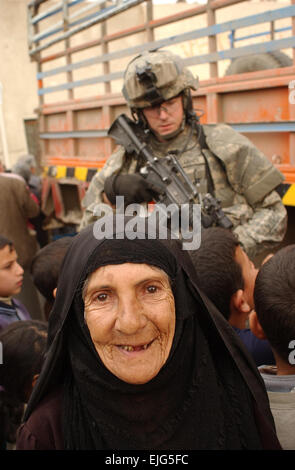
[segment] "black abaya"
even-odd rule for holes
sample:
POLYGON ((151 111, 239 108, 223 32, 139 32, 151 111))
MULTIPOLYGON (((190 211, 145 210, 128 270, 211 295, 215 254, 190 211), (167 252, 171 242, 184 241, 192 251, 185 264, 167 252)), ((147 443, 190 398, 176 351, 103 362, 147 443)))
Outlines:
POLYGON ((280 448, 275 432, 264 384, 254 364, 233 330, 206 297, 200 293, 196 285, 194 268, 187 253, 174 241, 138 239, 131 241, 126 238, 95 240, 91 225, 76 236, 67 254, 60 277, 55 305, 50 317, 48 353, 45 365, 27 409, 25 420, 29 420, 41 399, 57 386, 62 387, 64 404, 63 431, 65 449, 171 449, 245 449, 280 448), (101 266, 126 263, 143 263, 159 267, 165 271, 171 279, 176 309, 176 329, 173 343, 168 360, 155 378, 143 385, 134 385, 123 382, 106 369, 96 351, 84 320, 84 306, 82 298, 82 289, 87 275, 101 266))

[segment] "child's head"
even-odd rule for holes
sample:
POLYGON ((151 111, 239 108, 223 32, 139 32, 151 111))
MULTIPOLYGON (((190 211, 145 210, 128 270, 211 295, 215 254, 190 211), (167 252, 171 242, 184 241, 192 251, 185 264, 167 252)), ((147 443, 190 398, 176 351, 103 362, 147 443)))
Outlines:
POLYGON ((9 325, 0 332, 0 340, 2 348, 3 361, 0 367, 0 384, 4 389, 7 396, 12 400, 23 403, 27 402, 29 398, 34 384, 41 370, 43 364, 47 340, 47 323, 39 320, 17 321, 9 325))
POLYGON ((5 237, 0 234, 0 297, 10 297, 19 294, 22 287, 24 269, 18 264, 17 259, 17 254, 12 242, 5 237))
POLYGON ((0 444, 4 441, 14 443, 16 439, 16 433, 21 421, 25 404, 29 400, 32 390, 39 375, 44 361, 47 341, 47 323, 36 320, 26 321, 18 321, 12 323, 0 331, 0 340, 2 355, 2 360, 0 364, 0 444))
POLYGON ((46 311, 46 318, 47 318, 54 301, 54 292, 57 286, 58 278, 63 260, 73 237, 66 236, 50 243, 38 251, 33 260, 31 266, 31 274, 35 285, 41 294, 43 295, 47 302, 48 307, 48 311, 46 311))
POLYGON ((254 305, 253 294, 257 270, 241 246, 237 238, 231 231, 219 227, 207 228, 202 233, 200 249, 190 252, 191 257, 197 273, 198 281, 198 285, 215 305, 227 320, 232 321, 234 315, 243 316, 243 318, 248 315, 254 305))
POLYGON ((254 294, 255 309, 254 316, 251 316, 251 327, 253 332, 260 338, 266 337, 270 343, 275 355, 286 363, 289 363, 290 346, 290 342, 295 340, 295 245, 289 245, 280 250, 262 266, 258 274, 255 285, 254 294))

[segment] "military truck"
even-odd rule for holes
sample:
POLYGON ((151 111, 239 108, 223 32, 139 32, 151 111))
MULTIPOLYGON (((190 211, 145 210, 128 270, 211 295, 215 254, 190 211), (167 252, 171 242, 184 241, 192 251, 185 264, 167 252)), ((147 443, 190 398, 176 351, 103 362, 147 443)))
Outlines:
POLYGON ((32 60, 36 62, 36 77, 38 84, 39 105, 36 111, 38 123, 39 157, 44 170, 42 200, 42 208, 47 217, 47 228, 77 227, 83 212, 81 202, 92 176, 100 170, 116 146, 107 134, 108 129, 115 118, 123 112, 129 114, 121 92, 124 69, 132 57, 146 50, 165 48, 180 54, 186 64, 200 80, 200 87, 193 95, 194 107, 202 123, 211 124, 225 122, 249 138, 285 174, 285 183, 278 189, 289 212, 290 228, 288 242, 294 237, 295 171, 295 0, 267 2, 236 0, 210 0, 205 4, 179 2, 163 5, 147 0, 64 0, 60 1, 34 0, 28 4, 28 52, 32 60))

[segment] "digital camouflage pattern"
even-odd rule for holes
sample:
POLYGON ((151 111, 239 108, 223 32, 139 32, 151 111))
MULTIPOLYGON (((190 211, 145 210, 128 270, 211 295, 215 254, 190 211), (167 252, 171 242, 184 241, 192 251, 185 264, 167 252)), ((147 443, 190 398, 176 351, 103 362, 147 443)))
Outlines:
MULTIPOLYGON (((249 257, 253 258, 262 251, 272 248, 283 239, 287 224, 287 213, 279 195, 274 189, 283 181, 284 177, 254 145, 245 137, 237 133, 229 126, 222 124, 211 126, 203 126, 208 148, 202 151, 206 156, 212 176, 215 188, 215 195, 221 202, 224 213, 229 217, 234 226, 233 231, 238 237, 249 257)), ((198 181, 200 192, 204 195, 208 189, 207 185, 205 159, 201 152, 196 135, 190 136, 191 128, 187 127, 177 137, 165 142, 159 142, 151 133, 149 143, 150 147, 155 156, 161 157, 172 151, 176 154, 180 152, 179 161, 188 175, 194 182, 198 181), (189 137, 189 143, 185 151, 181 153, 189 137)), ((107 161, 103 169, 94 176, 83 201, 85 210, 80 229, 96 220, 95 213, 98 204, 103 202, 102 195, 105 179, 116 172, 125 173, 135 173, 137 162, 135 158, 127 157, 123 148, 119 148, 107 161)))
POLYGON ((138 78, 137 73, 140 70, 150 70, 155 80, 154 84, 163 100, 168 100, 176 96, 185 89, 189 89, 198 90, 198 81, 188 69, 184 67, 182 59, 178 56, 173 54, 169 51, 162 50, 151 53, 146 52, 137 57, 132 61, 129 64, 124 75, 124 86, 122 92, 130 108, 142 108, 152 105, 147 98, 147 87, 142 84, 138 78))
POLYGON ((284 177, 271 163, 247 138, 236 132, 229 126, 222 124, 212 127, 204 126, 207 144, 211 151, 206 154, 214 182, 216 197, 221 200, 224 212, 230 218, 234 225, 233 231, 238 237, 248 255, 252 259, 258 254, 266 249, 272 249, 275 245, 283 240, 287 227, 287 213, 279 195, 274 189, 283 181, 284 177))

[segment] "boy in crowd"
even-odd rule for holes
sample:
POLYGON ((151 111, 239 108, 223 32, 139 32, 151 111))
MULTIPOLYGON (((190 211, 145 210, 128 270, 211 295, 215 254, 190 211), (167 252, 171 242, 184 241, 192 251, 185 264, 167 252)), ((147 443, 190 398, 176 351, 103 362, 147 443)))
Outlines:
POLYGON ((267 338, 272 348, 275 359, 274 366, 261 366, 259 369, 264 380, 270 401, 270 406, 274 417, 277 434, 283 449, 295 450, 295 436, 294 432, 295 414, 295 245, 289 245, 280 250, 262 266, 256 280, 254 293, 255 311, 250 314, 250 326, 254 334, 260 339, 267 338))
POLYGON ((201 245, 199 249, 194 251, 190 251, 191 257, 196 269, 198 280, 198 285, 201 289, 214 304, 236 332, 252 356, 257 366, 264 364, 273 364, 274 358, 268 341, 258 339, 246 325, 250 313, 254 307, 254 303, 253 294, 255 282, 258 271, 241 246, 237 238, 231 231, 218 227, 213 227, 202 231, 201 245))
POLYGON ((15 449, 16 433, 21 421, 23 414, 25 405, 29 400, 33 389, 41 370, 45 356, 47 337, 47 323, 39 320, 26 320, 28 321, 13 322, 0 332, 0 341, 3 351, 3 362, 0 366, 0 450, 11 449, 15 449))
POLYGON ((24 269, 17 263, 17 254, 12 242, 4 236, 0 235, 0 330, 7 326, 14 321, 25 320, 30 320, 31 318, 25 307, 17 300, 12 297, 20 293, 22 286, 24 269))
POLYGON ((58 280, 58 278, 63 260, 69 246, 73 237, 65 236, 50 243, 39 250, 33 259, 31 267, 31 273, 34 284, 38 290, 43 296, 45 298, 44 313, 45 319, 48 320, 50 312, 53 306, 58 280))

